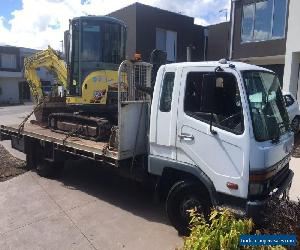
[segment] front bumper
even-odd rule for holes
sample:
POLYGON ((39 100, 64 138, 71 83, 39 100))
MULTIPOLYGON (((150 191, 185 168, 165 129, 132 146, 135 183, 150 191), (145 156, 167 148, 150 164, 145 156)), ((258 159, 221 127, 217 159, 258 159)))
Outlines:
POLYGON ((284 180, 275 192, 271 194, 266 199, 262 200, 247 201, 246 208, 246 216, 251 217, 256 225, 260 224, 263 217, 262 212, 266 206, 269 200, 270 200, 275 197, 282 197, 280 196, 288 197, 288 193, 291 186, 294 174, 292 170, 289 170, 289 173, 285 180, 284 180))

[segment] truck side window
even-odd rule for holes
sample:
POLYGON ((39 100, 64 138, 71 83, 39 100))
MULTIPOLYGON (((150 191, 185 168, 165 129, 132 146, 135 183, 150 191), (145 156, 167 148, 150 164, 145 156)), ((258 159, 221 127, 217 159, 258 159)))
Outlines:
MULTIPOLYGON (((242 134, 244 129, 242 108, 238 86, 234 75, 227 73, 218 73, 216 81, 215 98, 213 110, 213 125, 236 134, 242 134)), ((211 74, 208 72, 191 72, 187 75, 184 105, 184 110, 186 114, 196 119, 209 123, 212 115, 202 106, 202 96, 206 94, 202 92, 202 88, 204 76, 206 74, 211 74)))
POLYGON ((160 101, 160 111, 163 112, 170 112, 171 108, 172 96, 174 83, 175 73, 173 72, 166 72, 164 76, 163 84, 162 89, 160 101))

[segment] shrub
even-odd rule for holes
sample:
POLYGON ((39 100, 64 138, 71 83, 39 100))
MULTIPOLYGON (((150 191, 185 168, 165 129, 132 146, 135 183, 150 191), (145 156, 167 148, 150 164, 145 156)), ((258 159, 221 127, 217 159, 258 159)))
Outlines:
MULTIPOLYGON (((191 232, 190 236, 184 239, 184 243, 183 250, 204 250, 202 249, 211 250, 217 250, 222 249, 226 250, 247 249, 286 249, 282 247, 240 247, 239 244, 240 239, 240 235, 245 234, 252 234, 254 225, 251 219, 236 219, 229 210, 225 209, 222 210, 214 210, 212 211, 209 219, 210 223, 207 223, 203 216, 198 215, 195 211, 190 211, 191 217, 191 232)), ((256 235, 260 233, 259 231, 256 231, 256 235)))

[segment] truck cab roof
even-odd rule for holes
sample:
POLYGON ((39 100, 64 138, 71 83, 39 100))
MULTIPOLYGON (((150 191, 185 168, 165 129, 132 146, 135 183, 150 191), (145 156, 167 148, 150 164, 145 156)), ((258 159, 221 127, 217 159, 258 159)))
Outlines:
POLYGON ((168 67, 170 69, 175 67, 176 68, 196 67, 216 67, 220 66, 223 68, 227 68, 232 67, 233 64, 237 70, 242 71, 249 70, 266 71, 274 73, 274 72, 268 69, 254 65, 249 64, 241 62, 233 61, 228 61, 224 59, 219 60, 221 61, 214 61, 194 62, 184 62, 167 64, 163 66, 167 71, 168 67))

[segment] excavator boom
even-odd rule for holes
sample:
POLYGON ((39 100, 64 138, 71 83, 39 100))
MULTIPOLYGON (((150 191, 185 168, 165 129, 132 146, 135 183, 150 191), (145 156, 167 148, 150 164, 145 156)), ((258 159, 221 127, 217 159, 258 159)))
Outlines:
POLYGON ((57 77, 59 84, 67 88, 67 70, 64 62, 59 56, 55 50, 48 46, 48 49, 37 53, 30 57, 25 58, 24 63, 24 69, 25 77, 30 87, 32 95, 37 103, 38 103, 44 98, 44 94, 42 88, 42 84, 40 79, 37 73, 37 68, 45 68, 50 71, 55 73, 57 77))

